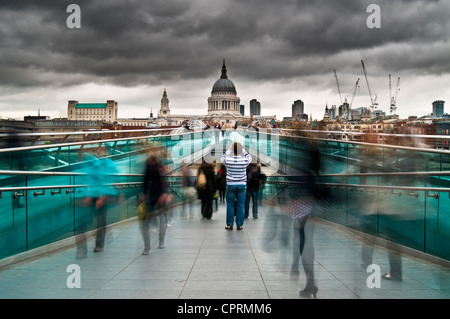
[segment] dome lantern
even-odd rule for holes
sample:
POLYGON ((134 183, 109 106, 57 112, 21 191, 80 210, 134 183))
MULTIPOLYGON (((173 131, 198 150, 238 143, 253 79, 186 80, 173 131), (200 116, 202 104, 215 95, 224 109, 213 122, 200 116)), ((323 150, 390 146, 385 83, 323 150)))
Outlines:
POLYGON ((233 82, 229 79, 228 78, 227 74, 227 70, 225 62, 225 59, 223 59, 223 63, 221 71, 221 77, 214 83, 211 94, 212 93, 230 93, 237 94, 235 86, 233 82))

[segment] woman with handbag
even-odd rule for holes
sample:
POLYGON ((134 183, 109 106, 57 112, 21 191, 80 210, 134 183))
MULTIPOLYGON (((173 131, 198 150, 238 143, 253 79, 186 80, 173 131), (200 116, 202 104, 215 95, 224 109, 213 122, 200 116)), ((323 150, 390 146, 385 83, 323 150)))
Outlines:
POLYGON ((304 289, 299 292, 300 296, 305 297, 316 297, 318 290, 315 282, 314 269, 315 250, 313 245, 314 231, 314 220, 309 221, 309 217, 327 200, 330 196, 329 190, 317 183, 321 166, 321 158, 317 143, 314 141, 309 143, 305 143, 306 148, 305 151, 306 165, 304 168, 305 181, 303 189, 295 188, 288 190, 289 198, 287 211, 294 222, 294 253, 291 270, 291 276, 294 277, 298 276, 298 267, 300 256, 306 277, 306 285, 304 289))
POLYGON ((150 248, 150 235, 149 228, 151 222, 158 218, 159 222, 159 248, 164 248, 164 241, 168 223, 166 211, 166 207, 171 203, 171 196, 167 194, 162 176, 164 174, 165 170, 164 164, 154 155, 150 155, 146 163, 146 166, 144 180, 144 186, 142 199, 145 203, 146 211, 146 218, 141 221, 141 231, 144 243, 144 248, 143 255, 148 255, 150 248))

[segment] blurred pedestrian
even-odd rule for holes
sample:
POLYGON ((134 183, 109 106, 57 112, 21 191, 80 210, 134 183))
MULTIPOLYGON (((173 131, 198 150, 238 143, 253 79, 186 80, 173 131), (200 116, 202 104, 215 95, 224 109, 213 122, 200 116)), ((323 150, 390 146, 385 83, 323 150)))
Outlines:
POLYGON ((106 147, 95 147, 88 150, 84 155, 83 159, 86 164, 84 171, 84 176, 87 187, 86 191, 82 195, 81 205, 85 209, 80 214, 78 231, 80 235, 77 241, 78 246, 77 257, 82 258, 86 256, 87 252, 86 239, 84 235, 88 228, 90 221, 95 220, 97 232, 94 252, 99 252, 103 251, 105 242, 107 209, 118 201, 120 194, 116 188, 108 184, 115 182, 119 172, 114 162, 106 156, 106 147))
MULTIPOLYGON (((359 212, 360 226, 363 233, 376 237, 387 239, 385 243, 388 250, 389 272, 381 276, 387 280, 402 281, 402 259, 398 244, 415 246, 403 232, 411 227, 408 223, 415 225, 414 221, 422 219, 422 206, 421 199, 417 196, 409 196, 407 200, 400 201, 397 195, 405 191, 408 197, 410 191, 402 188, 416 186, 417 176, 412 175, 417 171, 428 171, 427 162, 418 151, 406 149, 387 150, 377 144, 379 135, 366 133, 363 137, 366 145, 360 148, 360 173, 364 173, 359 177, 360 185, 376 185, 392 187, 398 187, 398 190, 383 194, 382 192, 366 192, 360 195, 361 208, 359 212), (381 177, 376 174, 383 174, 381 177)), ((373 262, 374 245, 367 239, 362 246, 361 267, 366 270, 373 262)), ((414 139, 409 137, 402 137, 400 146, 415 147, 414 139)))
POLYGON ((301 258, 307 281, 305 288, 298 293, 303 297, 316 297, 319 288, 315 285, 314 264, 315 252, 313 243, 314 231, 314 223, 309 221, 311 215, 318 209, 320 209, 320 204, 329 197, 329 192, 324 188, 320 187, 316 180, 317 180, 321 166, 320 153, 317 144, 312 140, 307 140, 305 145, 306 147, 305 151, 306 165, 303 169, 305 177, 305 188, 299 189, 295 186, 290 192, 290 200, 288 208, 288 212, 294 221, 294 256, 291 271, 291 277, 298 269, 299 256, 301 258))
POLYGON ((213 212, 213 207, 212 203, 217 190, 215 179, 215 173, 213 165, 203 160, 202 164, 200 165, 198 170, 197 185, 198 199, 202 200, 201 201, 201 212, 202 218, 207 220, 211 219, 213 212))
POLYGON ((249 214, 250 206, 250 202, 252 199, 252 211, 254 219, 258 219, 258 197, 261 179, 262 179, 261 170, 260 166, 256 163, 250 163, 247 167, 246 171, 247 177, 247 184, 246 197, 244 218, 248 220, 249 214))
POLYGON ((152 221, 159 220, 159 248, 164 248, 164 242, 167 228, 168 220, 166 209, 170 204, 171 200, 171 196, 167 193, 163 178, 165 171, 165 166, 156 155, 151 154, 147 159, 144 178, 144 185, 142 199, 146 204, 146 218, 141 221, 141 232, 143 237, 144 245, 143 255, 148 255, 150 248, 150 235, 149 228, 152 221))
MULTIPOLYGON (((264 190, 265 184, 267 180, 267 175, 261 170, 261 172, 260 183, 259 187, 258 200, 260 205, 262 204, 262 200, 264 196, 264 190)), ((258 160, 258 166, 261 168, 261 164, 258 160)))
POLYGON ((192 176, 191 170, 186 162, 183 162, 181 171, 182 173, 182 177, 180 182, 181 186, 181 195, 184 202, 182 209, 182 219, 186 220, 189 212, 189 217, 190 219, 194 218, 194 204, 197 194, 195 187, 195 176, 192 176))
MULTIPOLYGON (((397 194, 390 202, 391 205, 381 212, 380 223, 384 225, 383 230, 387 239, 389 240, 388 245, 389 251, 388 255, 390 268, 388 273, 382 274, 382 278, 388 280, 403 281, 402 256, 401 250, 398 248, 398 244, 410 247, 415 247, 418 243, 409 236, 408 231, 423 221, 423 201, 418 194, 405 190, 409 200, 399 202, 397 194)), ((394 185, 401 187, 414 187, 423 186, 424 180, 415 172, 422 172, 429 171, 429 159, 423 153, 419 151, 419 148, 429 148, 415 137, 411 136, 404 137, 403 145, 411 149, 396 150, 395 160, 389 165, 389 171, 396 173, 391 177, 385 178, 383 182, 391 186, 394 185)))
POLYGON ((227 170, 226 165, 222 164, 216 176, 216 182, 219 194, 219 198, 220 202, 225 202, 225 194, 227 182, 226 184, 226 178, 227 170))
POLYGON ((214 126, 215 142, 217 143, 219 142, 221 133, 221 127, 219 123, 218 123, 214 126))

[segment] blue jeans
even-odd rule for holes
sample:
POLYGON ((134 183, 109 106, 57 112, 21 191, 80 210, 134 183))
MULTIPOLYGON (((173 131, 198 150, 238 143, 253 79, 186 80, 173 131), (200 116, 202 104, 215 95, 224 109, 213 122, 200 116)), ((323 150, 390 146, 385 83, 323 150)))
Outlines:
POLYGON ((236 215, 236 222, 237 226, 243 226, 244 222, 244 208, 246 197, 246 191, 247 185, 227 185, 226 188, 227 213, 226 222, 227 226, 232 226, 236 215))
POLYGON ((247 190, 246 195, 245 209, 244 218, 248 218, 249 217, 250 205, 250 200, 252 199, 253 206, 252 204, 253 216, 254 218, 258 217, 258 196, 259 190, 247 190))

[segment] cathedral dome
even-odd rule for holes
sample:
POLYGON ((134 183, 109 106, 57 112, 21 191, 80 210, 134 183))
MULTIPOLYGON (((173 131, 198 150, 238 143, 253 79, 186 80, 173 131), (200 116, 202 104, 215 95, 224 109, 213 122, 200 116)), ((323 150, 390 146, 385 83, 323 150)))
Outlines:
POLYGON ((227 71, 225 63, 225 58, 223 62, 221 78, 216 81, 213 86, 211 93, 232 93, 237 94, 236 89, 234 83, 230 80, 228 79, 227 75, 227 71))
POLYGON ((231 80, 227 79, 219 79, 214 83, 211 94, 212 93, 222 93, 220 92, 232 93, 237 94, 236 89, 234 84, 231 80))

